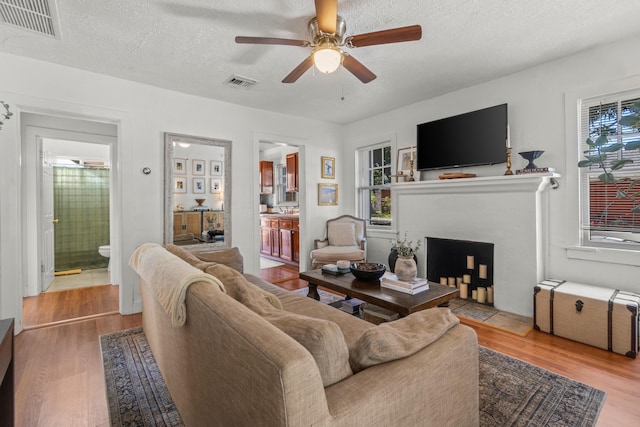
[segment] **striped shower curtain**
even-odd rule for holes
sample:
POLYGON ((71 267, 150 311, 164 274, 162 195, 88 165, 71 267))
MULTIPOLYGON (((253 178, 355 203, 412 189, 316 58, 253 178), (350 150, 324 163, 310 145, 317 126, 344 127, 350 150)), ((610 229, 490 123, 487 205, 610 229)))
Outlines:
POLYGON ((61 271, 75 269, 93 269, 107 267, 109 258, 102 257, 98 252, 99 246, 109 244, 110 229, 109 224, 109 169, 85 168, 54 167, 54 215, 59 221, 55 226, 55 271, 61 271))

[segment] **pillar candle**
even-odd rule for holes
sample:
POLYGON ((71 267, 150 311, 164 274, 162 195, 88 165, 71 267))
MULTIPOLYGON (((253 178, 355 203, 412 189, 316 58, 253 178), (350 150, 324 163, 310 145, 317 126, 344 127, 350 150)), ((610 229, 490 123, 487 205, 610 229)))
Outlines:
POLYGON ((463 274, 463 283, 470 284, 471 282, 471 276, 469 274, 465 274, 464 276, 463 274))
POLYGON ((447 277, 440 277, 440 284, 443 285, 447 286, 447 277))
POLYGON ((492 286, 487 288, 487 302, 489 303, 493 303, 494 292, 494 288, 492 286))
POLYGON ((451 287, 455 287, 455 277, 448 277, 448 286, 451 287))
POLYGON ((456 283, 457 287, 461 287, 460 286, 463 282, 463 278, 461 277, 456 277, 456 283))
POLYGON ((475 289, 473 290, 472 291, 472 298, 473 300, 477 300, 477 290, 475 289))
POLYGON ((468 284, 464 283, 460 284, 460 298, 463 299, 467 299, 468 297, 468 284))
POLYGON ((468 254, 467 259, 467 269, 471 269, 470 270, 474 269, 474 256, 469 256, 468 254))
POLYGON ((482 287, 478 287, 477 290, 477 299, 478 303, 485 303, 486 301, 486 288, 482 287))
POLYGON ((487 277, 487 265, 483 264, 479 264, 479 278, 484 279, 488 278, 487 277))

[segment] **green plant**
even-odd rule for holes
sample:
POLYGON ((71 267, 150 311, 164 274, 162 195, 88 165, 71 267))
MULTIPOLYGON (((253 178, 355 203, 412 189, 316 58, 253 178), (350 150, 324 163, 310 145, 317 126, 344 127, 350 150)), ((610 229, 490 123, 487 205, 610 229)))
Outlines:
POLYGON ((9 109, 9 105, 3 101, 0 101, 0 103, 4 108, 6 111, 0 115, 0 131, 2 128, 3 123, 4 125, 4 120, 9 120, 13 114, 9 109))
POLYGON ((398 238, 394 240, 391 240, 392 247, 391 248, 392 251, 395 250, 399 256, 413 256, 415 252, 417 252, 421 245, 421 241, 419 239, 415 245, 414 245, 412 240, 407 241, 407 232, 405 231, 404 237, 403 241, 398 238))
MULTIPOLYGON (((600 124, 599 135, 594 142, 590 137, 585 141, 589 148, 584 153, 586 158, 578 162, 578 167, 583 168, 597 167, 601 169, 603 173, 598 176, 598 180, 605 184, 613 185, 616 190, 616 199, 628 199, 632 204, 631 213, 640 213, 640 192, 633 190, 640 183, 640 179, 616 178, 613 172, 621 170, 627 165, 634 161, 619 155, 623 151, 628 151, 640 149, 640 139, 625 144, 621 142, 610 143, 608 135, 617 134, 617 126, 627 127, 636 131, 640 131, 640 100, 629 107, 630 114, 624 115, 612 126, 602 126, 602 112, 600 112, 600 124), (611 160, 609 156, 615 156, 616 160, 611 160)), ((611 201, 604 210, 603 216, 607 215, 608 208, 615 202, 611 201)))

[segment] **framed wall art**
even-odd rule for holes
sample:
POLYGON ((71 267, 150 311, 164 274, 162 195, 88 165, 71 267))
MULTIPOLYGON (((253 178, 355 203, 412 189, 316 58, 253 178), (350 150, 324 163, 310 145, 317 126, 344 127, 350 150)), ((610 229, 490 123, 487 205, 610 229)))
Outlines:
POLYGON ((397 160, 397 164, 396 173, 399 174, 402 170, 402 174, 409 175, 411 168, 411 160, 414 160, 413 167, 414 173, 416 169, 416 146, 407 147, 398 149, 397 160))
POLYGON ((192 174, 195 175, 205 175, 205 161, 203 160, 198 160, 194 159, 193 161, 192 159, 192 174))
POLYGON ((211 178, 210 181, 210 192, 213 194, 222 192, 222 179, 220 178, 211 178))
POLYGON ((333 184, 320 183, 318 186, 318 206, 330 206, 338 204, 338 184, 333 184))
POLYGON ((179 175, 186 175, 187 171, 187 160, 183 158, 174 158, 173 161, 173 170, 174 174, 179 175))
POLYGON ((324 179, 335 179, 335 158, 329 157, 324 157, 324 155, 321 159, 321 164, 322 170, 321 177, 324 179))
POLYGON ((174 193, 187 193, 187 178, 185 177, 175 177, 174 180, 174 193))
POLYGON ((205 179, 203 178, 194 178, 192 179, 193 183, 193 187, 192 192, 195 194, 204 194, 205 192, 205 179))
POLYGON ((223 166, 221 161, 211 161, 210 164, 210 174, 213 176, 222 176, 222 170, 223 166))

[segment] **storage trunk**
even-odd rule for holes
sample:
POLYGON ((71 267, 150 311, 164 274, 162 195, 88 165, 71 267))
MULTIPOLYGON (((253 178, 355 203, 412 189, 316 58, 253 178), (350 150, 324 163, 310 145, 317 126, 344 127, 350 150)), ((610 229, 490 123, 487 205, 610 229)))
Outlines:
POLYGON ((534 287, 534 325, 535 329, 635 358, 639 349, 639 323, 638 314, 640 307, 640 295, 612 289, 556 280, 545 280, 534 287))

